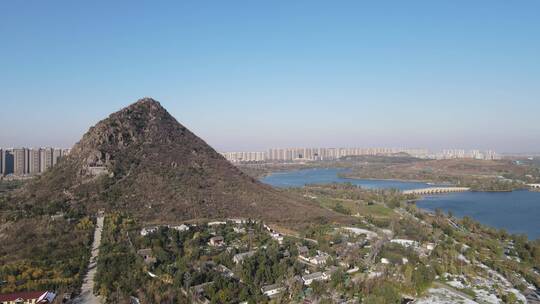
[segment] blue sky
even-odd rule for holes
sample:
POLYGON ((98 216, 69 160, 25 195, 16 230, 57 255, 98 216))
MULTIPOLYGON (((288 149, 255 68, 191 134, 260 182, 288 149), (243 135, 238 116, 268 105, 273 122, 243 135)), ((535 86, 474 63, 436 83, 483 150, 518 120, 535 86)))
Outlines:
POLYGON ((435 149, 450 147, 493 149, 503 152, 540 151, 540 1, 317 1, 113 1, 0 1, 0 146, 73 145, 92 124, 145 95, 159 100, 178 120, 219 150, 260 150, 272 147, 297 146, 349 146, 424 147, 435 149))

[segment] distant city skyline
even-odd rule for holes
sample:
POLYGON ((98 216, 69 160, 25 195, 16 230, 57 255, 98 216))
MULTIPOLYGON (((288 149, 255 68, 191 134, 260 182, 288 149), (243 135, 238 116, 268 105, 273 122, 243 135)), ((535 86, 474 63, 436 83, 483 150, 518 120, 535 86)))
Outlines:
MULTIPOLYGON (((352 148, 336 147, 291 147, 287 148, 271 148, 266 151, 230 152, 219 151, 223 156, 232 163, 253 162, 265 162, 334 160, 345 157, 354 156, 377 155, 390 156, 399 153, 406 153, 414 157, 426 159, 463 159, 496 160, 501 159, 501 155, 492 150, 482 151, 476 149, 467 151, 463 149, 445 149, 441 151, 431 151, 419 148, 414 149, 379 147, 356 147, 352 148)), ((61 157, 69 155, 71 149, 63 149, 55 147, 12 147, 8 148, 0 146, 0 177, 7 176, 11 178, 27 178, 43 173, 56 164, 61 157)))
POLYGON ((421 147, 436 150, 451 148, 494 150, 500 152, 540 152, 540 85, 540 21, 540 2, 474 1, 441 2, 418 1, 375 3, 352 1, 302 1, 246 2, 235 5, 228 2, 201 3, 197 2, 118 2, 93 1, 80 5, 69 1, 39 2, 6 1, 0 4, 0 93, 0 146, 72 146, 91 126, 111 113, 145 96, 155 97, 179 121, 219 151, 240 151, 265 150, 271 147, 312 146, 352 147, 356 146, 421 147))
POLYGON ((387 148, 381 147, 354 147, 350 148, 322 147, 292 147, 288 148, 272 148, 267 151, 231 152, 220 152, 226 159, 234 163, 241 162, 289 161, 301 161, 306 160, 310 161, 325 160, 334 160, 345 157, 356 156, 391 156, 400 153, 405 153, 413 157, 425 159, 467 159, 490 160, 497 160, 501 159, 501 155, 492 150, 482 151, 475 149, 469 151, 462 149, 445 149, 441 151, 430 151, 427 149, 387 148))
MULTIPOLYGON (((333 145, 307 145, 295 144, 294 142, 287 146, 283 145, 275 146, 253 145, 249 143, 237 145, 239 146, 223 145, 230 148, 220 148, 216 146, 213 146, 215 150, 221 153, 230 152, 265 152, 271 149, 290 149, 302 147, 316 148, 329 147, 340 148, 345 149, 350 148, 354 149, 359 147, 366 148, 375 148, 405 150, 425 150, 430 153, 443 153, 450 150, 471 151, 495 151, 501 154, 540 154, 540 151, 525 151, 515 150, 503 151, 495 149, 491 147, 472 146, 468 147, 458 146, 444 146, 432 148, 409 145, 394 146, 386 145, 363 145, 357 144, 333 145)), ((23 142, 25 144, 11 145, 0 142, 0 149, 13 149, 22 148, 29 149, 36 148, 36 149, 53 147, 70 150, 76 142, 72 144, 63 144, 65 145, 51 144, 42 140, 38 140, 38 144, 26 144, 25 140, 18 140, 15 142, 23 142)), ((58 140, 53 140, 54 143, 66 141, 58 140)), ((81 133, 78 140, 85 133, 81 133)))

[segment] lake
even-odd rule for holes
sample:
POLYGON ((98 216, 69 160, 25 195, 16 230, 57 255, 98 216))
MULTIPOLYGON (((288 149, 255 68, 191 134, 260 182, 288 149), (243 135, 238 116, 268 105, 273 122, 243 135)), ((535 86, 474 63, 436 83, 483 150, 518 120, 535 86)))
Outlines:
MULTIPOLYGON (((482 223, 493 227, 504 228, 512 233, 526 233, 530 239, 540 238, 540 192, 520 191, 513 192, 464 192, 427 196, 417 202, 418 207, 432 211, 440 209, 446 212, 450 211, 457 217, 469 216, 482 223)), ((370 189, 391 188, 403 190, 431 187, 428 183, 387 180, 353 179, 339 177, 338 174, 347 169, 306 169, 274 173, 261 179, 261 181, 276 187, 299 187, 309 184, 340 183, 349 183, 370 189)))
POLYGON ((284 188, 289 187, 300 187, 309 184, 345 183, 349 183, 370 189, 385 188, 393 188, 401 190, 406 190, 431 187, 427 183, 419 182, 413 182, 389 180, 354 179, 339 177, 338 174, 348 170, 331 168, 329 169, 306 169, 281 172, 276 172, 262 178, 261 181, 276 187, 284 188))

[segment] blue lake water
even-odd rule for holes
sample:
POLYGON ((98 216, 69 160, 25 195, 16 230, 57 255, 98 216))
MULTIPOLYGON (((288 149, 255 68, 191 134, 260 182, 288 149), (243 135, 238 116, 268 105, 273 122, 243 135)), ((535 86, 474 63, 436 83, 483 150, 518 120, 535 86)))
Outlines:
POLYGON ((285 188, 290 187, 300 187, 309 184, 345 183, 349 183, 370 189, 385 188, 393 188, 401 190, 406 190, 431 187, 427 183, 419 182, 412 182, 388 180, 353 179, 339 177, 338 174, 346 171, 346 169, 339 169, 331 168, 329 169, 306 169, 272 173, 271 175, 266 176, 261 179, 262 182, 269 184, 275 187, 285 188))
MULTIPOLYGON (((428 210, 440 209, 446 212, 450 211, 457 217, 468 216, 482 223, 493 227, 504 228, 512 233, 523 233, 528 235, 530 239, 540 238, 540 192, 515 191, 513 192, 466 192, 436 195, 425 197, 417 202, 418 207, 428 210)), ((403 190, 431 187, 431 185, 420 182, 413 182, 382 180, 350 179, 337 176, 345 169, 306 169, 274 173, 261 179, 261 181, 276 187, 299 187, 309 184, 338 183, 351 183, 366 188, 374 189, 381 188, 393 188, 403 190)))

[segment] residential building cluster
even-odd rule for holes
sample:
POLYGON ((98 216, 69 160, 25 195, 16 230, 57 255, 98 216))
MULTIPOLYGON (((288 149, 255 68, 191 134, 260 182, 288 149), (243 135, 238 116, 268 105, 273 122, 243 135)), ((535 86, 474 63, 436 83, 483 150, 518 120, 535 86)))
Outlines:
POLYGON ((467 151, 463 149, 446 149, 441 152, 434 155, 432 158, 437 159, 468 159, 491 160, 496 160, 501 159, 501 156, 495 152, 491 150, 484 151, 476 150, 471 150, 467 151))
POLYGON ((474 150, 467 151, 463 149, 446 149, 439 152, 431 152, 426 149, 390 148, 273 148, 263 152, 227 152, 221 153, 226 159, 233 163, 254 162, 293 161, 302 161, 335 160, 343 157, 356 156, 376 155, 387 156, 402 153, 408 154, 414 157, 425 159, 470 159, 493 160, 501 159, 500 155, 491 150, 486 151, 474 150))
POLYGON ((398 153, 406 153, 415 157, 424 158, 428 157, 428 150, 424 149, 383 148, 273 148, 263 152, 225 152, 221 154, 228 160, 233 163, 246 162, 284 161, 298 161, 333 160, 343 157, 352 156, 375 155, 390 155, 398 153))
POLYGON ((14 148, 4 149, 0 148, 0 176, 8 176, 21 177, 37 175, 44 172, 49 168, 55 165, 59 160, 62 157, 69 154, 70 150, 68 149, 51 148, 14 148))
POLYGON ((390 155, 400 153, 406 153, 418 157, 427 157, 428 151, 424 149, 414 149, 392 148, 286 148, 284 149, 269 149, 266 155, 267 160, 287 161, 300 160, 331 160, 349 156, 380 155, 390 155))
MULTIPOLYGON (((183 238, 191 240, 201 238, 196 243, 197 249, 204 253, 199 257, 190 255, 191 273, 206 280, 198 280, 196 285, 190 274, 182 283, 184 292, 191 297, 193 303, 212 303, 210 288, 215 283, 216 277, 213 273, 225 278, 230 292, 234 290, 233 285, 244 290, 255 284, 245 278, 246 273, 253 275, 261 271, 260 267, 267 267, 274 270, 273 265, 291 265, 279 275, 265 277, 260 287, 260 294, 272 299, 286 292, 293 292, 292 287, 302 289, 297 294, 305 303, 313 300, 310 289, 315 281, 324 284, 338 271, 352 280, 357 280, 361 277, 377 276, 387 272, 389 265, 404 265, 409 263, 410 257, 427 258, 435 248, 436 244, 410 239, 391 239, 392 231, 383 229, 369 230, 357 227, 337 227, 326 232, 331 241, 324 251, 317 240, 281 234, 271 227, 261 222, 243 219, 227 219, 229 220, 197 224, 168 225, 145 227, 141 229, 140 236, 145 240, 137 244, 152 244, 152 239, 168 234, 168 241, 183 238), (264 264, 256 266, 261 259, 265 260, 264 264), (391 245, 397 245, 399 249, 392 249, 391 245), (407 252, 402 249, 412 249, 407 252), (262 256, 253 259, 258 254, 262 256)), ((146 266, 145 270, 150 277, 168 281, 173 274, 164 271, 170 267, 162 260, 158 265, 156 248, 146 247, 137 250, 138 255, 146 266)), ((175 248, 164 243, 162 250, 171 251, 175 248)), ((192 248, 184 248, 185 252, 191 252, 192 248)), ((168 263, 176 263, 172 258, 168 263)), ((338 303, 354 303, 342 301, 338 303)))
POLYGON ((225 153, 221 153, 225 158, 231 162, 261 162, 266 161, 267 157, 266 156, 266 152, 223 152, 225 153))

